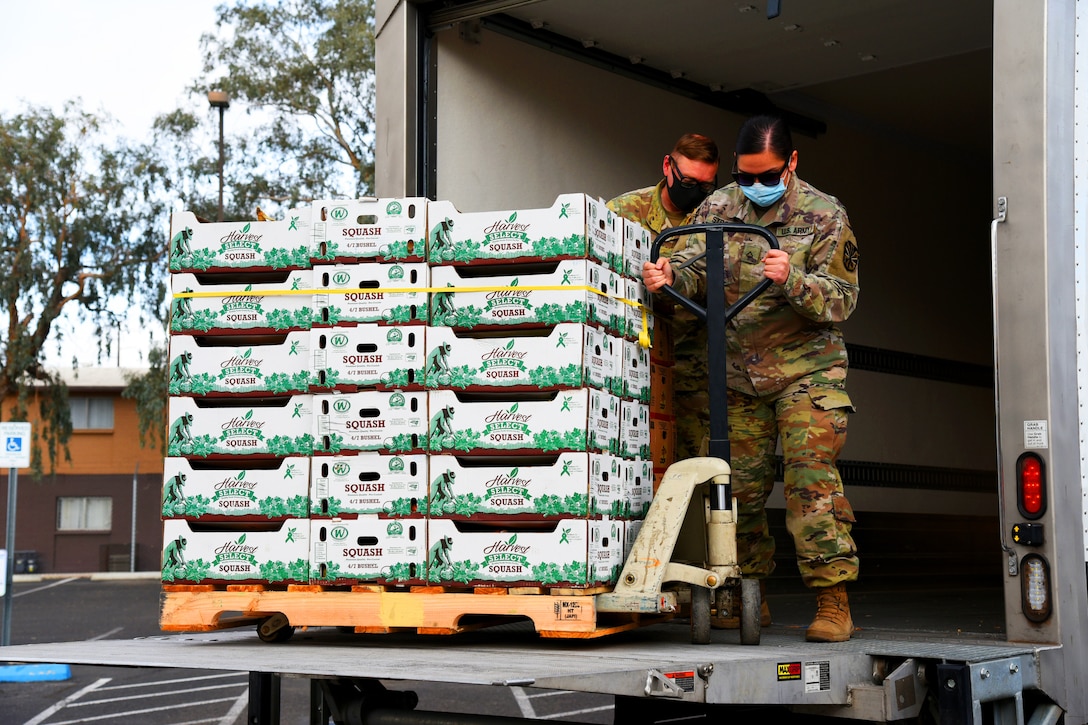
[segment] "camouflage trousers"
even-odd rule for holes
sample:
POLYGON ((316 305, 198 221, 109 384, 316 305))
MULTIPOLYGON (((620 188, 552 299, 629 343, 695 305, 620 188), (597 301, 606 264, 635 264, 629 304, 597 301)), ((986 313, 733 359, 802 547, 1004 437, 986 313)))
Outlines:
POLYGON ((784 494, 786 505, 786 526, 793 539, 797 564, 804 583, 810 587, 823 587, 857 579, 859 567, 858 553, 850 531, 855 517, 845 494, 835 462, 845 441, 850 400, 842 389, 817 386, 803 381, 776 395, 759 398, 729 390, 729 430, 733 493, 738 501, 737 553, 745 576, 766 577, 774 570, 775 541, 769 531, 765 506, 775 481, 777 443, 780 439, 784 466, 784 494))
POLYGON ((710 400, 708 391, 707 336, 705 323, 688 317, 680 316, 671 320, 675 338, 673 376, 673 410, 676 421, 676 461, 706 454, 700 447, 709 434, 710 416, 710 400))

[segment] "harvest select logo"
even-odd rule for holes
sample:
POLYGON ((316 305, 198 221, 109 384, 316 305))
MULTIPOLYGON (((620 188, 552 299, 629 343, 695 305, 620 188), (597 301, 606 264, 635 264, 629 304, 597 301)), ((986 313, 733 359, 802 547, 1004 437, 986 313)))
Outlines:
POLYGON ((531 568, 528 557, 531 547, 517 544, 517 534, 513 534, 507 541, 496 541, 483 549, 484 558, 483 562, 484 566, 489 573, 506 574, 520 574, 531 568))
POLYGON ((221 572, 248 573, 257 567, 256 554, 258 547, 245 544, 246 534, 242 533, 236 541, 229 541, 214 549, 215 557, 211 565, 221 572))
MULTIPOLYGON (((263 313, 262 303, 263 295, 244 294, 224 297, 221 302, 222 306, 221 313, 228 322, 252 322, 257 320, 259 315, 263 313)), ((253 288, 251 284, 245 287, 244 292, 252 292, 253 288)))
MULTIPOLYGON (((529 299, 530 291, 525 291, 508 289, 486 293, 486 299, 485 312, 498 319, 516 317, 527 317, 532 306, 529 299)), ((519 282, 516 277, 506 287, 517 287, 519 282)))
POLYGON ((529 499, 529 488, 533 480, 519 477, 519 468, 514 468, 507 474, 499 474, 484 484, 487 490, 485 497, 495 506, 515 506, 524 505, 525 499, 529 499))
POLYGON ((481 364, 480 371, 487 379, 519 378, 527 372, 524 360, 528 353, 513 349, 517 339, 512 339, 503 347, 496 347, 481 356, 481 364))
POLYGON ((508 410, 499 410, 484 418, 485 425, 484 436, 495 442, 519 443, 529 439, 531 435, 529 424, 533 415, 518 414, 518 403, 514 403, 508 410))
POLYGON ((221 369, 218 377, 229 385, 234 386, 254 385, 262 378, 261 367, 263 359, 252 358, 252 349, 248 349, 242 353, 233 355, 229 358, 222 361, 220 365, 221 369))
POLYGON ((220 238, 220 250, 224 259, 228 261, 255 261, 261 250, 259 242, 264 235, 251 232, 251 224, 247 223, 239 230, 230 232, 220 238))
POLYGON ((257 499, 254 491, 258 482, 245 480, 246 471, 242 471, 235 477, 229 477, 215 484, 214 489, 213 501, 221 508, 252 508, 257 499))
POLYGON ((530 248, 530 241, 527 233, 532 225, 516 223, 517 214, 515 210, 505 221, 497 221, 484 228, 484 239, 481 245, 492 252, 518 252, 530 248))
POLYGON ((262 429, 266 422, 252 419, 254 414, 251 409, 243 417, 235 416, 221 425, 221 433, 219 439, 228 447, 258 447, 259 441, 263 439, 262 429))

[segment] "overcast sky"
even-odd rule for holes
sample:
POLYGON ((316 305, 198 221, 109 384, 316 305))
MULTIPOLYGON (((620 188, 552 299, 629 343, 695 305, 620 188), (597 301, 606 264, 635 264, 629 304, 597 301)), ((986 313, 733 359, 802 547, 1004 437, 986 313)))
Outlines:
MULTIPOLYGON (((3 7, 5 33, 0 45, 0 110, 6 116, 30 104, 59 110, 65 101, 81 97, 86 111, 110 114, 120 125, 119 131, 129 138, 144 139, 155 115, 177 108, 186 98, 185 89, 201 72, 199 36, 214 29, 215 7, 220 2, 211 0, 5 0, 3 7)), ((47 344, 47 363, 68 365, 75 353, 81 365, 96 365, 93 342, 88 344, 87 333, 66 322, 70 343, 59 356, 54 353, 55 344, 47 344)), ((143 366, 141 355, 146 354, 150 331, 130 329, 121 331, 121 367, 143 366)), ((104 364, 117 364, 117 354, 104 364)))

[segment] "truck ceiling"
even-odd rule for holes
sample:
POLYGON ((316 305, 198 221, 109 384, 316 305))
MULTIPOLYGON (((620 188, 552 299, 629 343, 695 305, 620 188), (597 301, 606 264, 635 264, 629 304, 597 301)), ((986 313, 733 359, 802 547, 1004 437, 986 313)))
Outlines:
POLYGON ((979 134, 978 116, 963 109, 989 109, 991 85, 978 83, 980 69, 990 78, 993 14, 992 0, 778 0, 658 0, 446 0, 418 3, 432 32, 443 32, 464 21, 621 73, 743 114, 760 111, 768 101, 782 111, 797 114, 795 129, 818 136, 827 120, 843 120, 900 135, 931 139, 985 158, 989 156, 989 128, 979 134), (926 105, 908 112, 889 89, 925 88, 926 105))

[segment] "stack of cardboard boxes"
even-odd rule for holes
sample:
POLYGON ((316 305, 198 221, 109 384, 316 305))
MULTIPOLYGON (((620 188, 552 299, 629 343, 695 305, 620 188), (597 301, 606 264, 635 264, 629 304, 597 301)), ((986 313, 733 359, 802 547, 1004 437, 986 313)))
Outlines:
POLYGON ((165 582, 470 585, 591 587, 613 583, 652 497, 650 358, 644 340, 653 333, 640 274, 639 248, 626 243, 622 223, 599 200, 582 194, 564 194, 548 209, 461 213, 448 203, 414 199, 319 201, 279 222, 207 223, 181 213, 172 219, 171 426, 163 504, 165 582))
POLYGON ((163 493, 164 545, 163 582, 231 581, 236 582, 307 583, 309 576, 309 457, 313 449, 310 343, 313 280, 309 253, 310 209, 289 210, 284 221, 205 222, 186 212, 173 215, 169 253, 172 291, 168 418, 170 423, 163 493))

